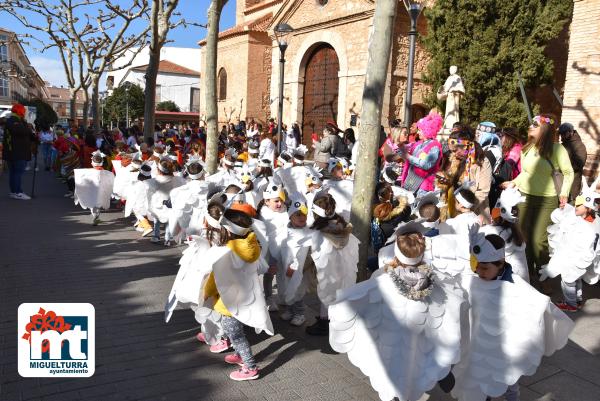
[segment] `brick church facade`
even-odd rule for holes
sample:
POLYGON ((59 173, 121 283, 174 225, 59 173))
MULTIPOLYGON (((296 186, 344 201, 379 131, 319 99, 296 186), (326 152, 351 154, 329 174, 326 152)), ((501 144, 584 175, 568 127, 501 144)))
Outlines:
MULTIPOLYGON (((221 32, 219 36, 217 65, 218 79, 217 83, 219 119, 220 123, 255 120, 263 122, 277 114, 279 75, 279 51, 273 27, 284 22, 292 26, 295 31, 286 38, 289 45, 285 55, 284 104, 283 123, 299 122, 305 132, 320 131, 326 122, 333 120, 342 128, 350 126, 352 121, 360 121, 362 94, 367 66, 369 32, 372 26, 375 4, 374 0, 244 0, 237 0, 236 27, 221 32)), ((382 123, 387 126, 393 119, 402 119, 408 57, 408 37, 409 17, 403 6, 399 5, 396 19, 391 61, 386 88, 382 123)), ((421 82, 421 75, 426 67, 428 58, 421 46, 417 43, 414 92, 413 92, 414 118, 419 118, 427 112, 423 103, 428 87, 421 82)), ((426 18, 420 17, 418 28, 421 34, 426 34, 426 18)), ((201 104, 201 116, 206 108, 201 104)))
MULTIPOLYGON (((279 51, 273 28, 284 21, 293 27, 294 31, 287 39, 289 46, 286 52, 283 123, 299 122, 305 133, 320 130, 326 121, 335 121, 342 129, 360 121, 362 93, 367 65, 369 32, 372 26, 375 7, 375 0, 236 0, 236 26, 219 34, 217 67, 218 75, 218 106, 220 123, 255 120, 263 123, 270 117, 277 115, 279 75, 279 51)), ((600 25, 600 0, 575 0, 572 21, 564 29, 562 34, 548 45, 546 52, 554 64, 554 84, 537 89, 528 94, 543 110, 559 116, 561 121, 573 123, 585 142, 588 152, 587 174, 594 174, 600 162, 600 25), (562 97, 562 106, 553 92, 562 97)), ((402 119, 408 61, 408 14, 400 1, 395 26, 390 66, 388 73, 381 124, 386 126, 395 119, 402 119)), ((430 89, 421 79, 428 63, 428 55, 417 41, 413 97, 413 121, 428 112, 423 100, 430 89)), ((421 36, 427 33, 426 18, 420 16, 418 29, 421 36)), ((200 109, 201 118, 206 112, 202 97, 200 109)), ((304 135, 305 142, 311 135, 304 135)))

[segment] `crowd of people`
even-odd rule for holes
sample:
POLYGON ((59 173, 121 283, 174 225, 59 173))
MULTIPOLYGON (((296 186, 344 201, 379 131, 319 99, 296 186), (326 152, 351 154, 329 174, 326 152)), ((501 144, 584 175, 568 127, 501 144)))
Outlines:
MULTIPOLYGON (((382 400, 416 400, 437 384, 461 401, 503 396, 510 401, 519 400, 519 377, 534 374, 542 358, 563 347, 574 324, 563 312, 575 312, 583 305, 582 280, 594 285, 600 276, 600 258, 598 254, 597 181, 590 185, 582 178, 586 150, 572 125, 564 124, 558 128, 552 115, 535 116, 523 140, 516 129, 497 127, 493 122, 482 122, 474 129, 458 122, 444 141, 439 140, 444 119, 434 111, 409 128, 393 123, 388 135, 382 130, 371 234, 370 279, 356 284, 360 246, 349 221, 358 148, 353 129, 343 131, 333 122, 307 140, 296 123, 284 128, 280 152, 277 146, 273 119, 264 127, 253 122, 224 126, 219 135, 219 169, 213 175, 205 172, 205 134, 202 129, 157 129, 154 137, 139 142, 134 128, 122 135, 85 135, 83 140, 55 131, 56 138, 40 135, 46 168, 54 169, 67 184, 67 195, 91 212, 92 225, 101 224, 101 211, 116 203, 142 237, 150 236, 153 243, 168 245, 185 244, 179 270, 164 308, 167 322, 179 303, 190 306, 201 329, 196 337, 216 353, 228 351, 225 362, 239 367, 229 376, 234 380, 253 380, 261 375, 243 326, 274 334, 270 314, 276 313, 295 328, 307 324, 305 297, 316 293, 321 306, 315 321, 304 329, 308 335, 328 335, 332 349, 345 354, 368 376, 382 400), (551 303, 548 280, 560 276, 563 301, 551 303)), ((18 136, 18 109, 5 126, 10 139, 18 136)))

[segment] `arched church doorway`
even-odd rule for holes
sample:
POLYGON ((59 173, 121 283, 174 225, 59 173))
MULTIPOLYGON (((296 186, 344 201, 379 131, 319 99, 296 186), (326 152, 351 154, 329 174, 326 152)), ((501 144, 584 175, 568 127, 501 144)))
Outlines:
POLYGON ((332 121, 337 122, 339 85, 339 62, 338 57, 333 47, 326 43, 322 43, 312 50, 305 67, 304 82, 302 127, 303 137, 303 143, 311 150, 312 140, 311 138, 313 133, 320 134, 328 121, 332 121))

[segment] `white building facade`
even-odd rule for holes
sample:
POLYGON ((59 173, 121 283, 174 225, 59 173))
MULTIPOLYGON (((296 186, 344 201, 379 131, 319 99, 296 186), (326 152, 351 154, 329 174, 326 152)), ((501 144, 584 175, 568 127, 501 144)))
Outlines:
MULTIPOLYGON (((200 49, 196 48, 162 47, 160 55, 160 65, 156 85, 156 103, 163 101, 172 101, 177 104, 182 112, 198 112, 200 99, 201 66, 200 49)), ((113 66, 117 67, 129 64, 127 67, 107 74, 106 83, 108 94, 115 88, 127 81, 145 88, 145 82, 144 77, 149 58, 149 51, 147 47, 138 52, 136 48, 131 50, 114 62, 113 66)))

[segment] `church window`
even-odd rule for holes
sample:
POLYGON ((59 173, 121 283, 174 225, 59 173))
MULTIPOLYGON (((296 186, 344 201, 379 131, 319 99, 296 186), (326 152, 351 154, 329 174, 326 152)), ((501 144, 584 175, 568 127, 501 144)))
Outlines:
POLYGON ((226 100, 227 96, 227 74, 224 68, 220 68, 218 75, 218 99, 219 101, 226 100))

